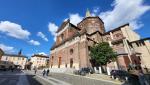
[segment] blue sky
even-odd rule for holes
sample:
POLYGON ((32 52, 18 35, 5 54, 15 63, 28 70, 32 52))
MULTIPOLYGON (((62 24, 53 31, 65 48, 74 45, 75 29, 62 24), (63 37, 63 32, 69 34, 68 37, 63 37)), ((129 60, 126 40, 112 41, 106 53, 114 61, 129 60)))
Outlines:
POLYGON ((0 0, 0 46, 5 52, 10 53, 16 53, 21 49, 23 50, 23 54, 29 56, 30 56, 35 53, 44 53, 49 54, 50 49, 53 44, 55 40, 55 32, 64 20, 70 18, 71 22, 76 25, 76 24, 84 18, 87 8, 90 10, 92 15, 95 16, 99 16, 104 20, 106 29, 109 30, 129 22, 134 30, 141 35, 142 39, 144 37, 149 37, 150 35, 150 23, 149 25, 150 19, 150 1, 148 0, 0 0))

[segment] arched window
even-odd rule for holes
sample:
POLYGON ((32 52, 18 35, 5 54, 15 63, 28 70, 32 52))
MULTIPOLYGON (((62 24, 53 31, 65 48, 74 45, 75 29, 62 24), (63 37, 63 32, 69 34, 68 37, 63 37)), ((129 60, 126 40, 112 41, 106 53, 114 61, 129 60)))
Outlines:
POLYGON ((70 49, 70 53, 72 56, 73 52, 73 49, 70 49))
POLYGON ((61 34, 61 40, 64 40, 64 34, 61 34))
POLYGON ((53 65, 54 56, 52 56, 51 61, 51 69, 53 65))

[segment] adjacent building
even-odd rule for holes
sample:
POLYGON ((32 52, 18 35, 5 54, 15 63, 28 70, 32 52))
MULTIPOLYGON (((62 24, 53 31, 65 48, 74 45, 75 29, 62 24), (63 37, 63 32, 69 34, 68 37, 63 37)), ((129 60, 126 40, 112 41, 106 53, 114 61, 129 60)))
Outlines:
POLYGON ((93 67, 93 63, 91 62, 90 57, 89 55, 91 46, 92 46, 97 43, 102 42, 108 42, 110 45, 114 50, 118 54, 116 62, 111 62, 111 63, 107 65, 110 69, 122 69, 127 70, 130 64, 131 65, 140 65, 144 67, 150 68, 150 61, 149 63, 150 57, 150 44, 149 42, 150 38, 141 39, 139 35, 135 32, 132 29, 129 24, 125 24, 107 32, 105 30, 104 23, 100 17, 96 16, 91 16, 89 11, 87 11, 85 18, 79 23, 76 26, 71 23, 69 19, 66 21, 64 21, 57 31, 56 40, 50 51, 50 68, 73 68, 77 69, 85 67, 93 67))
POLYGON ((142 38, 142 39, 130 42, 130 47, 132 52, 136 52, 140 53, 139 58, 141 61, 141 66, 144 68, 150 68, 150 41, 149 43, 150 38, 142 38))
POLYGON ((17 54, 5 54, 5 52, 2 56, 1 61, 8 63, 10 63, 14 65, 16 69, 17 68, 24 69, 25 67, 25 65, 27 61, 27 57, 23 55, 21 55, 21 51, 17 54))
POLYGON ((48 66, 48 61, 49 57, 45 55, 39 54, 33 54, 35 55, 31 56, 31 61, 29 62, 32 62, 32 68, 43 68, 48 66))
POLYGON ((1 59, 1 58, 4 53, 2 49, 0 47, 0 61, 1 59))

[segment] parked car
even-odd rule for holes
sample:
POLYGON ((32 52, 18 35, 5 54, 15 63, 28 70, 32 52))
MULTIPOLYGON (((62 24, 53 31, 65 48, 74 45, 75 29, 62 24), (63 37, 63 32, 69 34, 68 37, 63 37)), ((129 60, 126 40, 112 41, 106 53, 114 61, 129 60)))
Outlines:
POLYGON ((114 78, 114 79, 119 78, 121 80, 125 80, 129 79, 130 75, 127 71, 121 70, 112 70, 111 72, 111 76, 115 77, 114 78))
POLYGON ((15 66, 10 62, 6 61, 1 61, 0 64, 0 70, 1 70, 5 71, 11 69, 9 68, 15 66))

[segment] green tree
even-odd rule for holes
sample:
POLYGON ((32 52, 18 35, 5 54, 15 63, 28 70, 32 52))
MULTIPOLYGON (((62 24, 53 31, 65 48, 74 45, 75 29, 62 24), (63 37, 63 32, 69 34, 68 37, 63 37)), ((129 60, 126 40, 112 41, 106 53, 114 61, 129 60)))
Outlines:
POLYGON ((116 52, 112 51, 114 50, 109 46, 109 43, 105 42, 101 42, 103 43, 99 43, 95 45, 92 47, 91 46, 90 52, 91 60, 95 62, 93 63, 97 63, 95 64, 100 66, 104 65, 107 65, 107 63, 111 63, 109 62, 116 60, 117 56, 116 52))

